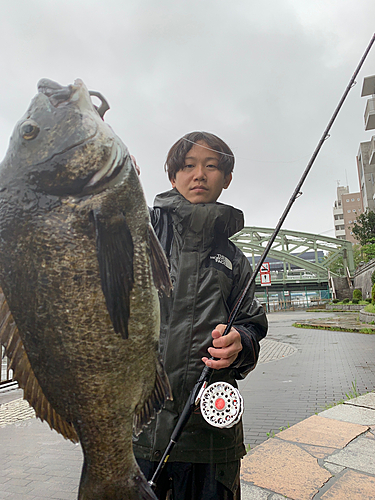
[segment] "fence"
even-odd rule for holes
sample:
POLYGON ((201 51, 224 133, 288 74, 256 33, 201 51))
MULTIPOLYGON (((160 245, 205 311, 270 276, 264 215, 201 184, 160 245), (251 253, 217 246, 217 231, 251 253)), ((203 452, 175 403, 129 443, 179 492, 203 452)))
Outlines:
POLYGON ((13 378, 13 370, 9 369, 10 360, 6 357, 3 357, 4 348, 2 346, 1 351, 1 360, 0 381, 0 385, 6 383, 11 382, 13 378))
POLYGON ((287 300, 269 301, 268 303, 261 299, 261 304, 266 312, 273 312, 285 310, 292 310, 305 309, 311 307, 318 307, 325 308, 327 301, 326 299, 312 298, 295 298, 297 299, 287 300))

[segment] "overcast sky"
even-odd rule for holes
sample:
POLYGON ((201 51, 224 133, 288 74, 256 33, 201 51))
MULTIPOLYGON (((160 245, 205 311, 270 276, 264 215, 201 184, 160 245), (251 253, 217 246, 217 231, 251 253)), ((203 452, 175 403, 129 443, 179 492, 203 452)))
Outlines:
MULTIPOLYGON (((80 77, 90 89, 102 92, 112 106, 105 118, 138 160, 147 201, 151 205, 156 194, 170 188, 163 167, 168 149, 179 137, 192 130, 206 130, 219 135, 230 145, 237 157, 233 182, 220 200, 244 210, 246 225, 275 227, 322 134, 375 30, 375 0, 194 0, 39 0, 27 1, 13 0, 1 3, 0 58, 0 158, 4 157, 13 127, 26 110, 35 93, 38 80, 44 76, 65 85, 80 77)), ((331 138, 325 143, 303 188, 303 196, 297 200, 284 225, 288 229, 334 235, 332 211, 338 181, 354 192, 359 190, 356 163, 359 142, 371 140, 371 131, 365 131, 363 116, 367 98, 360 98, 363 78, 375 74, 375 46, 370 53, 331 131, 331 138)))

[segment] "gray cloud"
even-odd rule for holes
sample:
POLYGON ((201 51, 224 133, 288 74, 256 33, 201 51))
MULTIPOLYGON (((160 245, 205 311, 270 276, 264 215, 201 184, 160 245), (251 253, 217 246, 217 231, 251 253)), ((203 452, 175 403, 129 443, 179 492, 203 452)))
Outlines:
MULTIPOLYGON (((0 99, 0 155, 4 155, 12 128, 25 111, 36 90, 36 82, 44 76, 68 85, 78 76, 91 88, 102 92, 112 105, 106 119, 137 158, 142 170, 141 178, 149 204, 157 192, 170 188, 162 166, 169 148, 183 133, 198 129, 212 131, 228 142, 234 150, 237 158, 233 184, 221 200, 244 209, 247 224, 274 227, 373 33, 374 3, 369 0, 326 1, 286 0, 259 2, 241 0, 229 3, 221 0, 166 1, 146 0, 136 2, 67 0, 63 3, 37 0, 31 3, 15 1, 2 7, 2 27, 0 35, 2 72, 0 99)), ((345 185, 347 176, 352 191, 358 189, 355 158, 360 141, 369 140, 372 134, 363 130, 364 99, 359 96, 363 77, 375 73, 375 53, 373 49, 358 80, 358 85, 352 90, 304 187, 304 194, 297 202, 285 224, 290 229, 320 232, 333 228, 332 207, 338 178, 345 185)))

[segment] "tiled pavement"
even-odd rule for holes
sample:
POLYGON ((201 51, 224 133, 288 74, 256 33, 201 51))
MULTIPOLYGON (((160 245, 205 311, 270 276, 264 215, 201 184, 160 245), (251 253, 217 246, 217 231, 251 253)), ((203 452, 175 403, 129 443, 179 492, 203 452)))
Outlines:
POLYGON ((247 500, 277 500, 285 498, 296 500, 364 500, 375 499, 375 391, 322 412, 307 419, 279 433, 273 438, 258 446, 244 458, 242 466, 242 499, 247 500))
POLYGON ((64 440, 60 435, 50 430, 47 424, 33 418, 28 419, 0 429, 0 472, 0 500, 40 500, 44 499, 59 500, 75 500, 77 496, 80 473, 82 465, 82 454, 80 446, 64 440))
POLYGON ((289 345, 295 349, 292 355, 261 364, 243 381, 239 383, 240 390, 245 402, 245 411, 243 419, 246 445, 250 445, 252 449, 266 440, 268 436, 278 432, 280 428, 291 426, 323 410, 327 405, 345 398, 345 394, 352 390, 352 384, 356 383, 359 395, 375 389, 375 335, 355 333, 293 328, 292 324, 297 321, 305 321, 309 318, 331 318, 334 314, 299 311, 293 312, 272 313, 268 316, 270 324, 269 333, 264 341, 280 342, 289 345))
MULTIPOLYGON (((322 332, 315 330, 298 330, 291 327, 292 322, 312 314, 301 312, 297 313, 270 314, 270 335, 263 341, 261 364, 240 386, 246 405, 244 420, 247 437, 255 436, 252 449, 243 462, 242 475, 243 483, 242 500, 280 500, 284 498, 303 500, 312 498, 328 500, 345 498, 351 500, 375 499, 375 489, 373 468, 375 452, 375 421, 371 423, 375 408, 367 409, 367 420, 352 423, 353 419, 364 418, 364 408, 354 408, 353 403, 335 407, 316 416, 314 411, 321 410, 327 404, 343 397, 350 387, 352 381, 356 380, 359 392, 365 392, 375 387, 375 336, 338 332, 322 332), (266 432, 288 424, 293 426, 266 441, 266 432), (336 414, 342 407, 348 413, 344 416, 336 414), (353 457, 359 457, 355 464, 353 457)), ((76 500, 82 458, 80 447, 64 440, 44 424, 31 417, 27 405, 11 400, 20 397, 22 391, 12 391, 12 394, 0 394, 0 500, 24 500, 49 499, 76 500), (13 413, 13 424, 5 420, 4 411, 13 413)))

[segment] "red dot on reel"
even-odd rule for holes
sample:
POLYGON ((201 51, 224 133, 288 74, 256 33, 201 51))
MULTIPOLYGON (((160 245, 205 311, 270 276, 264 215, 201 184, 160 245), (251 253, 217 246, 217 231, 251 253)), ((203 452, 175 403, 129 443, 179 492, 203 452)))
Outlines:
POLYGON ((215 408, 218 410, 222 410, 224 409, 226 404, 224 399, 222 398, 217 398, 215 402, 215 408))

